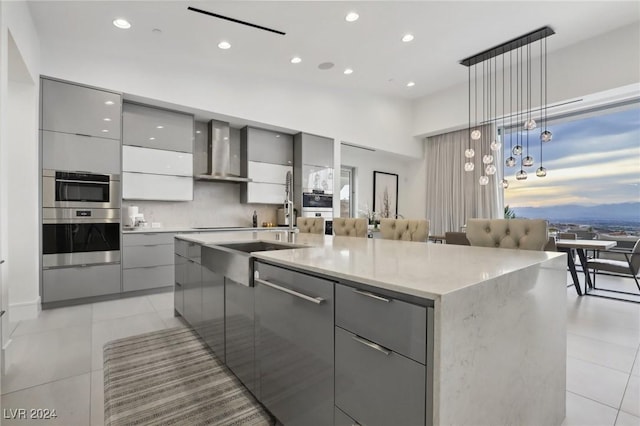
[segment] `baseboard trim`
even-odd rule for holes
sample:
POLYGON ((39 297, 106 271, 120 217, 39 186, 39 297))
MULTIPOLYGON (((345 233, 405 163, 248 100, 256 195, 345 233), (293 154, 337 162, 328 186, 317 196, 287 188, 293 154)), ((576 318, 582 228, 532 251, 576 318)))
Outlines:
POLYGON ((36 299, 30 302, 10 303, 9 306, 9 321, 14 322, 14 323, 23 320, 33 319, 37 318, 41 309, 41 300, 39 295, 36 299))

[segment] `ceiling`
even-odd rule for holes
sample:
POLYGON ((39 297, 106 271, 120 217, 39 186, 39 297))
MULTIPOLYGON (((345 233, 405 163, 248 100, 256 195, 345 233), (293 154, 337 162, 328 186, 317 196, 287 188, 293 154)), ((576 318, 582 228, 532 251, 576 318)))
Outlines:
POLYGON ((405 98, 417 98, 466 81, 468 71, 458 62, 462 59, 546 25, 550 26, 557 32, 547 41, 550 52, 640 20, 640 2, 584 1, 493 2, 471 1, 140 1, 30 1, 29 5, 44 49, 63 46, 79 52, 100 50, 124 61, 148 61, 153 63, 163 58, 181 62, 186 68, 197 67, 209 70, 239 73, 250 78, 268 77, 342 90, 355 90, 405 98), (285 36, 188 11, 190 6, 285 32, 285 36), (127 31, 112 26, 113 19, 122 17, 130 21, 133 27, 127 31), (355 10, 361 17, 355 22, 345 22, 345 14, 355 10), (216 46, 221 39, 230 42, 233 47, 224 51, 216 46), (319 70, 318 64, 331 61, 336 65, 330 70, 319 70), (406 33, 414 34, 415 40, 404 44, 400 38, 406 33), (293 56, 301 56, 302 62, 294 65, 289 62, 293 56), (342 74, 346 66, 355 70, 350 76, 342 74), (406 87, 407 81, 415 81, 415 87, 406 87))

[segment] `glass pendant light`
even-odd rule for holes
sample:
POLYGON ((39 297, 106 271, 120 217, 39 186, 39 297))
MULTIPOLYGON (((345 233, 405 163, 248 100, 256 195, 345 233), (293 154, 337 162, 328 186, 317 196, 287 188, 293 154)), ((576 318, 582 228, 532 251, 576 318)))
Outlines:
POLYGON ((509 183, 507 179, 502 179, 502 185, 503 189, 507 189, 509 187, 509 183))
POLYGON ((471 148, 467 148, 469 149, 466 149, 464 154, 466 158, 473 158, 475 154, 475 151, 471 148))
POLYGON ((527 173, 523 170, 521 170, 516 173, 516 179, 519 180, 526 180, 527 178, 527 173))
POLYGON ((548 130, 545 130, 541 133, 540 138, 541 142, 548 142, 552 140, 552 132, 548 130))
POLYGON ((494 160, 493 155, 487 154, 483 156, 482 161, 485 164, 491 164, 493 161, 494 160))
POLYGON ((492 151, 498 151, 501 149, 502 145, 501 141, 495 140, 491 142, 490 147, 492 151))
POLYGON ((513 155, 519 156, 520 155, 521 155, 523 151, 523 147, 521 145, 517 145, 513 147, 512 151, 513 155))
POLYGON ((547 169, 541 166, 536 171, 536 176, 539 177, 546 177, 547 173, 547 169))
POLYGON ((471 133, 471 139, 474 140, 479 140, 481 137, 481 131, 477 129, 474 129, 471 133))
POLYGON ((531 156, 528 155, 522 159, 522 165, 525 167, 529 167, 533 166, 534 162, 534 158, 531 156))
POLYGON ((515 166, 517 161, 516 160, 513 156, 509 156, 505 162, 505 165, 508 167, 513 167, 515 166))
POLYGON ((531 130, 535 129, 537 125, 536 121, 532 118, 529 118, 524 124, 524 129, 527 130, 531 130))
POLYGON ((489 178, 487 176, 483 175, 484 176, 480 176, 479 180, 479 184, 483 186, 487 185, 489 181, 489 178))
POLYGON ((490 164, 486 166, 485 171, 487 175, 493 175, 496 173, 497 169, 495 165, 491 164, 490 164))
POLYGON ((464 168, 466 172, 469 172, 474 170, 474 163, 470 162, 466 162, 464 168))

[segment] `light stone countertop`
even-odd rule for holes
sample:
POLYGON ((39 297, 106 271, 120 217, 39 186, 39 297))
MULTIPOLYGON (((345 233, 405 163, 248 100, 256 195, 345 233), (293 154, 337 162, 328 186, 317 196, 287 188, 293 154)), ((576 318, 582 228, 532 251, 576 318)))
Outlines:
POLYGON ((173 233, 188 232, 186 233, 195 232, 218 232, 241 231, 245 232, 248 231, 272 231, 289 229, 285 227, 259 227, 255 228, 251 227, 244 227, 238 226, 236 227, 212 227, 208 228, 202 227, 163 227, 155 228, 149 227, 123 228, 123 234, 156 233, 173 233))
MULTIPOLYGON (((444 295, 538 264, 547 260, 567 256, 561 253, 489 248, 365 238, 342 237, 297 233, 292 243, 310 246, 306 248, 251 253, 254 257, 287 266, 362 283, 400 293, 435 300, 444 295)), ((219 232, 190 235, 181 235, 176 237, 204 245, 254 240, 277 241, 287 242, 287 232, 219 232)))

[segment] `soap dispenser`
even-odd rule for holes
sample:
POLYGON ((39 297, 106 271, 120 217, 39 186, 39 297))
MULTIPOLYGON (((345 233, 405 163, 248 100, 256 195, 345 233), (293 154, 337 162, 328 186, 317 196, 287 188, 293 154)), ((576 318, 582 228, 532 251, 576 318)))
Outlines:
POLYGON ((252 221, 252 225, 255 229, 257 227, 258 221, 257 213, 254 209, 252 221))

